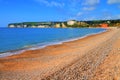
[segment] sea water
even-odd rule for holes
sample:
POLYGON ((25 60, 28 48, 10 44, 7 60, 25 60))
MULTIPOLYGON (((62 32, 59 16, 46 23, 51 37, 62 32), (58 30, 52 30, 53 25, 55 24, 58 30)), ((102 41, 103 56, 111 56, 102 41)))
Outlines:
POLYGON ((0 58, 1 56, 12 55, 15 51, 15 53, 18 52, 26 50, 42 48, 50 45, 61 44, 64 42, 78 39, 83 37, 87 37, 85 36, 96 34, 106 31, 106 29, 100 28, 0 28, 0 58))

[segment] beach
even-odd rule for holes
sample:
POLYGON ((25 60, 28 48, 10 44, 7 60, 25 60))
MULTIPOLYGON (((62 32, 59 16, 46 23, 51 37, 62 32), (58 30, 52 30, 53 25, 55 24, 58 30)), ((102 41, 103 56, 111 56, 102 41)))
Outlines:
POLYGON ((120 36, 118 36, 118 37, 112 46, 112 49, 109 53, 109 54, 102 63, 96 70, 95 74, 92 79, 93 80, 99 79, 104 80, 120 80, 120 36))
POLYGON ((49 46, 42 49, 32 50, 26 51, 20 54, 17 54, 15 55, 2 58, 0 58, 0 80, 119 80, 118 78, 120 70, 119 71, 120 65, 120 61, 119 62, 120 55, 119 56, 120 50, 120 30, 115 28, 110 28, 112 29, 108 29, 108 31, 98 34, 89 36, 78 40, 67 42, 66 42, 62 44, 49 46), (112 73, 115 72, 112 76, 110 74, 112 73), (105 78, 102 77, 104 76, 105 78))

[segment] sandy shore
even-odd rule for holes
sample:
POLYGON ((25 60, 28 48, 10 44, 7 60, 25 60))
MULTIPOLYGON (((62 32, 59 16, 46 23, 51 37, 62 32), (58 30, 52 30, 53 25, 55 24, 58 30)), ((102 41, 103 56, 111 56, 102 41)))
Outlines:
MULTIPOLYGON (((43 49, 26 51, 26 52, 16 55, 8 57, 2 58, 0 58, 0 80, 43 80, 86 80, 90 79, 99 80, 96 78, 101 78, 102 74, 100 77, 99 73, 101 70, 101 66, 107 65, 107 62, 104 61, 111 55, 112 55, 111 51, 113 50, 112 46, 116 44, 116 40, 118 40, 120 34, 119 29, 110 29, 109 31, 99 34, 91 36, 78 40, 64 43, 60 45, 49 46, 43 49)), ((105 80, 110 80, 108 79, 102 79, 105 80)), ((118 60, 117 58, 116 62, 118 60)))

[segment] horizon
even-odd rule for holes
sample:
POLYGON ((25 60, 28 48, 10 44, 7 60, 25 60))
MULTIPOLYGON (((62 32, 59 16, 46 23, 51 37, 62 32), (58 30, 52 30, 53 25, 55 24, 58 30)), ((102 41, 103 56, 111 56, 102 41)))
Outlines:
POLYGON ((12 1, 8 0, 0 0, 0 7, 1 11, 0 20, 0 27, 8 27, 6 26, 10 23, 28 22, 32 22, 55 21, 66 21, 72 19, 79 21, 84 21, 97 20, 101 20, 120 19, 120 0, 105 0, 107 1, 101 0, 76 0, 66 0, 68 1, 60 0, 16 0, 12 1))

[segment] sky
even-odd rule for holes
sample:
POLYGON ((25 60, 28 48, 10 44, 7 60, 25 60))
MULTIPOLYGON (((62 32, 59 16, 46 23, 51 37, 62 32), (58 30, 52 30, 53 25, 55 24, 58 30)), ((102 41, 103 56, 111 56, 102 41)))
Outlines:
POLYGON ((6 26, 10 23, 23 22, 33 22, 50 21, 65 21, 73 19, 78 20, 90 20, 113 19, 120 19, 120 0, 0 0, 0 27, 8 27, 6 26))

